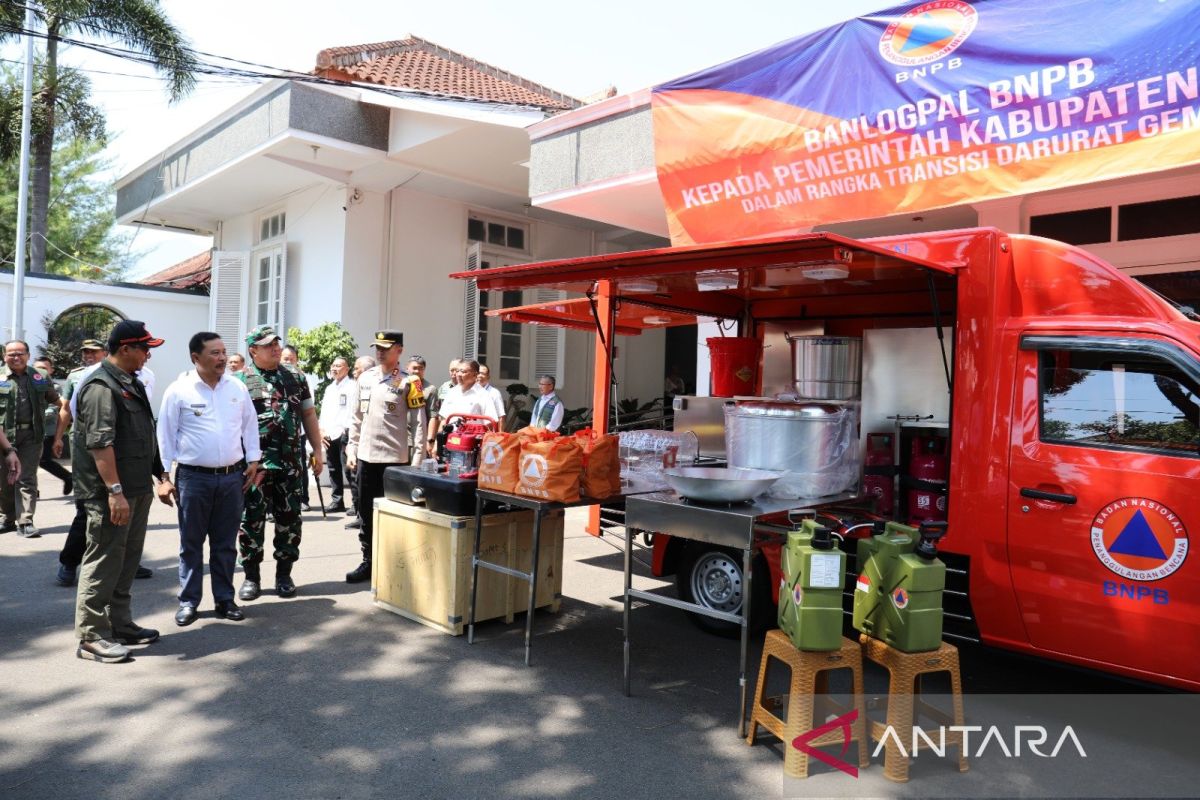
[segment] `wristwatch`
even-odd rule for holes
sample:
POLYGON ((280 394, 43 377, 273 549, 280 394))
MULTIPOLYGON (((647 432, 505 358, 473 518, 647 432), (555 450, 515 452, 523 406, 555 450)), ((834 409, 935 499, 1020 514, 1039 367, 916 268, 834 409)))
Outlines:
POLYGON ((123 490, 122 484, 118 482, 113 484, 108 487, 108 491, 110 495, 117 495, 122 494, 123 490))

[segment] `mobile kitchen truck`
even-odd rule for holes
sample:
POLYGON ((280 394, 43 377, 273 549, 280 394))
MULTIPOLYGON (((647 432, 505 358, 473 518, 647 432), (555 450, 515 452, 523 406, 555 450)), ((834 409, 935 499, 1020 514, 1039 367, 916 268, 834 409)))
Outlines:
MULTIPOLYGON (((797 329, 834 336, 867 336, 863 406, 887 409, 890 397, 915 378, 911 355, 870 352, 871 332, 924 330, 936 347, 918 357, 936 359, 939 391, 948 395, 948 534, 940 546, 960 601, 957 613, 969 634, 987 644, 1190 690, 1200 690, 1200 561, 1189 557, 1189 536, 1200 530, 1200 321, 1087 252, 1058 242, 985 228, 857 241, 827 233, 653 250, 458 273, 485 291, 540 287, 579 293, 579 298, 489 312, 511 321, 597 330, 594 409, 609 408, 614 336, 709 318, 738 322, 739 336, 764 338, 770 330, 797 329)), ((666 537, 655 548, 654 568, 659 573, 692 568, 714 545, 666 537)), ((778 560, 768 543, 748 584, 779 590, 778 560)), ((727 565, 740 586, 742 560, 730 554, 727 565)), ((796 505, 821 507, 808 497, 796 505)))

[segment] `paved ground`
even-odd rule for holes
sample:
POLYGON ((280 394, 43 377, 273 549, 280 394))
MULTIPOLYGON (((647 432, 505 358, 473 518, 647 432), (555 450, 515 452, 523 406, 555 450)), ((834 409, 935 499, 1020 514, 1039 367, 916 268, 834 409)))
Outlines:
MULTIPOLYGON (((300 595, 288 601, 269 594, 246 606, 248 620, 239 624, 213 619, 207 595, 199 622, 183 630, 174 625, 177 543, 174 510, 155 504, 143 562, 155 570, 154 578, 134 583, 136 620, 165 634, 128 664, 106 665, 75 659, 72 624, 75 591, 54 585, 55 561, 74 507, 43 473, 47 495, 38 510, 42 539, 0 535, 0 752, 0 798, 429 797, 766 797, 814 793, 851 796, 954 795, 958 773, 946 762, 921 762, 918 780, 903 787, 884 781, 877 765, 855 780, 828 770, 800 786, 783 782, 778 743, 749 748, 737 737, 736 646, 696 630, 674 609, 652 606, 636 610, 634 698, 621 695, 621 558, 614 546, 583 534, 580 514, 568 516, 563 610, 538 616, 533 668, 522 666, 521 624, 484 623, 475 646, 374 607, 369 590, 345 585, 342 574, 357 563, 357 542, 343 521, 308 514, 296 577, 300 595)), ((1118 684, 985 651, 965 651, 964 678, 979 691, 1116 691, 1118 684)), ((1060 785, 985 783, 991 794, 1070 794, 1070 775, 1060 785)), ((870 689, 882 691, 882 674, 869 673, 870 689)), ((980 781, 989 775, 985 764, 970 774, 980 781)))

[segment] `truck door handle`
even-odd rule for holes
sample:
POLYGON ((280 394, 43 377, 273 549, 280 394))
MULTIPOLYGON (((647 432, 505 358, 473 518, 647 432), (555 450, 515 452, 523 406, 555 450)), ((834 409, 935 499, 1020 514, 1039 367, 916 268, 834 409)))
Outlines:
POLYGON ((1020 489, 1020 495, 1027 498, 1043 500, 1061 503, 1071 505, 1076 504, 1077 500, 1076 495, 1051 492, 1036 489, 1024 487, 1020 489))

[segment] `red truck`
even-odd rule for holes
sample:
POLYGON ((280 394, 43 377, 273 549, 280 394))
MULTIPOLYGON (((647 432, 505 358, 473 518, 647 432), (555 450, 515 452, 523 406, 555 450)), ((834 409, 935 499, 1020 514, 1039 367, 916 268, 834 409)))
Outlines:
MULTIPOLYGON (((1200 558, 1188 558, 1191 532, 1200 532, 1200 321, 1084 250, 1049 240, 984 228, 862 240, 823 234, 627 253, 493 270, 485 287, 547 286, 590 293, 587 300, 510 310, 509 319, 586 327, 594 316, 608 333, 630 333, 668 319, 672 325, 699 316, 738 319, 742 336, 760 336, 768 323, 818 325, 829 335, 859 336, 872 329, 937 327, 946 331, 950 385, 949 418, 948 534, 939 547, 948 565, 947 628, 992 645, 1194 691, 1200 688, 1200 558)), ((702 570, 740 582, 740 558, 695 541, 657 537, 652 561, 655 574, 679 573, 679 590, 694 602, 728 602, 728 597, 704 598, 702 570)), ((767 547, 759 563, 770 575, 751 582, 774 596, 779 586, 778 550, 767 547)), ((598 342, 597 383, 607 389, 609 365, 598 342)))

